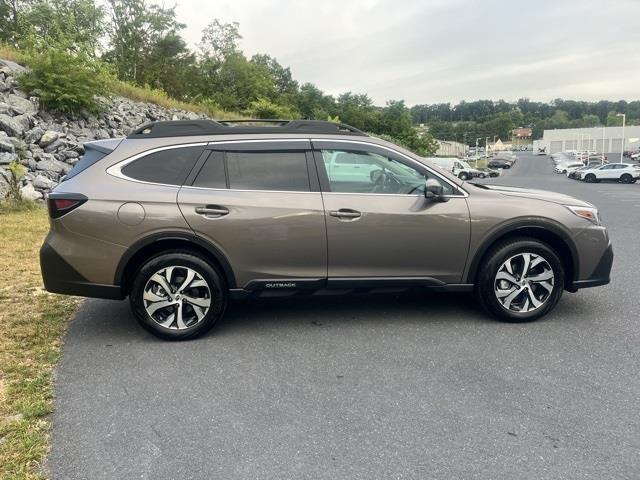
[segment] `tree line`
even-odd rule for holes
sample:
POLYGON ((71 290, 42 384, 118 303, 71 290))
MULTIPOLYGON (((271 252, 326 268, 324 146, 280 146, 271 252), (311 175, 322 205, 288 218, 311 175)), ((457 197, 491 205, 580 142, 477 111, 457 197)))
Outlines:
POLYGON ((422 154, 432 154, 436 148, 432 137, 474 144, 477 137, 494 136, 509 140, 513 127, 532 126, 535 139, 540 137, 543 129, 614 124, 619 121, 614 112, 627 113, 629 123, 639 122, 640 102, 578 102, 558 99, 549 103, 533 102, 525 98, 514 102, 483 100, 468 102, 407 106, 403 100, 390 100, 383 106, 376 106, 367 94, 348 92, 335 96, 327 94, 312 83, 300 83, 294 79, 290 68, 279 63, 277 59, 265 53, 247 57, 238 46, 242 38, 239 24, 213 19, 202 32, 201 40, 195 49, 190 49, 181 34, 186 26, 177 20, 175 8, 151 3, 147 0, 105 0, 104 4, 92 0, 0 0, 0 42, 33 53, 33 64, 45 69, 59 69, 45 79, 36 79, 28 85, 43 91, 60 77, 60 62, 68 64, 65 75, 74 75, 73 70, 85 70, 82 79, 74 84, 85 86, 71 105, 61 105, 51 96, 52 106, 71 110, 87 106, 84 96, 101 87, 90 80, 98 75, 111 75, 120 80, 135 85, 164 92, 172 99, 257 118, 299 118, 341 121, 365 131, 387 136, 422 154), (429 133, 414 128, 418 124, 427 124, 429 133))

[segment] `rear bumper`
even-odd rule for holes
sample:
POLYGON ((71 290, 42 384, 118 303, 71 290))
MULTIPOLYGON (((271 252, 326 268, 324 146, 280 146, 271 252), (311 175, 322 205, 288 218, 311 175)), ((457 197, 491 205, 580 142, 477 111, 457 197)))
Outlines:
POLYGON ((49 244, 45 243, 41 248, 40 253, 40 263, 42 276, 45 288, 48 292, 69 295, 110 299, 123 299, 124 296, 119 285, 107 285, 91 283, 66 262, 49 244))
POLYGON ((571 291, 577 291, 578 289, 594 287, 605 285, 610 283, 610 274, 612 267, 614 256, 612 246, 610 242, 595 269, 589 278, 585 280, 579 280, 573 282, 571 291))

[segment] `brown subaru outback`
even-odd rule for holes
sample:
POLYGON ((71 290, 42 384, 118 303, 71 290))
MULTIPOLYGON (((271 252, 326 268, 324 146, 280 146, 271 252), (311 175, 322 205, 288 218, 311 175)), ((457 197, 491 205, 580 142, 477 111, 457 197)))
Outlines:
POLYGON ((508 322, 534 321, 554 308, 564 291, 608 284, 613 255, 608 236, 593 205, 568 196, 542 191, 466 183, 407 150, 344 125, 313 121, 232 122, 184 121, 150 123, 123 138, 85 144, 85 155, 47 199, 52 226, 40 253, 44 284, 50 292, 115 299, 129 297, 133 312, 143 327, 165 339, 192 338, 208 330, 223 314, 229 298, 258 295, 421 287, 446 292, 472 292, 489 313, 508 322))

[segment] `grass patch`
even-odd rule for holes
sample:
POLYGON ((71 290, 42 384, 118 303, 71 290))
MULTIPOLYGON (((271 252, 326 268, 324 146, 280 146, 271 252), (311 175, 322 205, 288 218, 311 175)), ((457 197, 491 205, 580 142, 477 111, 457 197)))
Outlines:
POLYGON ((18 50, 11 46, 1 43, 0 44, 0 59, 9 60, 18 63, 24 62, 26 56, 18 50))
POLYGON ((44 208, 33 203, 16 205, 1 203, 0 208, 0 256, 3 260, 3 267, 0 271, 0 301, 3 307, 0 311, 0 433, 0 479, 40 479, 47 475, 41 470, 50 446, 50 424, 47 418, 53 407, 53 370, 61 352, 61 336, 68 320, 77 307, 79 299, 50 294, 43 290, 40 272, 38 251, 48 230, 48 218, 44 208))

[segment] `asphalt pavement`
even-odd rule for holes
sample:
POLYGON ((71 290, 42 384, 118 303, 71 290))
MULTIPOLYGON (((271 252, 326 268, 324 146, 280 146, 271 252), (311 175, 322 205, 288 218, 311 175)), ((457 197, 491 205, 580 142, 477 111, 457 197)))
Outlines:
POLYGON ((555 190, 590 201, 600 208, 616 251, 611 285, 565 295, 554 312, 536 323, 512 325, 488 319, 468 295, 420 294, 256 300, 231 304, 226 316, 206 337, 178 344, 159 341, 136 325, 126 302, 87 300, 72 322, 65 339, 64 355, 57 371, 56 408, 53 417, 53 449, 48 466, 54 479, 508 479, 637 479, 640 475, 640 331, 639 280, 640 184, 583 184, 552 173, 551 159, 520 152, 517 164, 501 177, 487 182, 555 190))

